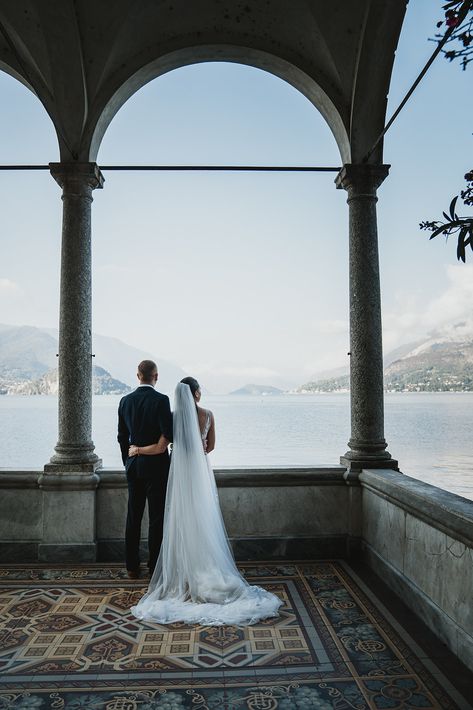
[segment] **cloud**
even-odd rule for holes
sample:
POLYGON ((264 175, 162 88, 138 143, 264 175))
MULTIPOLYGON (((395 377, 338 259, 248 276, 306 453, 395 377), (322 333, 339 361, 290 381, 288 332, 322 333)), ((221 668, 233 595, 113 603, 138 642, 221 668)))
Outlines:
POLYGON ((473 301, 473 265, 451 265, 447 267, 447 274, 450 284, 446 291, 439 297, 431 302, 426 310, 425 319, 431 328, 446 324, 453 324, 452 322, 461 318, 471 316, 471 305, 473 301))
POLYGON ((423 301, 422 294, 400 293, 395 307, 389 311, 383 313, 383 326, 384 348, 386 352, 400 345, 420 339, 433 331, 446 332, 455 328, 458 324, 463 323, 462 332, 468 331, 473 332, 471 328, 471 305, 473 301, 473 265, 449 265, 446 269, 448 281, 448 286, 439 296, 432 299, 428 302, 423 301))
POLYGON ((17 283, 6 278, 0 278, 0 293, 12 294, 16 294, 21 293, 22 289, 20 287, 17 283))

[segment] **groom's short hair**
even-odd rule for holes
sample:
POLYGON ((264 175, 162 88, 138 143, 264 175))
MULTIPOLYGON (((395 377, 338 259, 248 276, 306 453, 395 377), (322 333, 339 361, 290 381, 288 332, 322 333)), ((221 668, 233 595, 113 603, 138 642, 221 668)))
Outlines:
POLYGON ((151 360, 144 360, 139 363, 138 368, 138 375, 141 381, 146 382, 151 382, 154 372, 157 371, 157 366, 155 362, 151 360))

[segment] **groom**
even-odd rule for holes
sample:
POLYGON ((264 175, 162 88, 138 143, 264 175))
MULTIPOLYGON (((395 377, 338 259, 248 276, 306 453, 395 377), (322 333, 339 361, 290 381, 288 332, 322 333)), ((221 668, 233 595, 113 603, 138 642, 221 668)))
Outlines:
POLYGON ((135 390, 121 399, 118 412, 118 439, 127 476, 128 490, 128 504, 125 539, 125 552, 128 577, 135 580, 139 577, 140 565, 139 550, 141 523, 146 501, 148 502, 149 522, 148 546, 149 552, 148 568, 152 574, 158 557, 162 541, 165 498, 169 467, 168 445, 172 440, 172 416, 168 397, 154 390, 158 377, 157 365, 152 360, 143 360, 138 366, 137 376, 140 384, 135 390), (144 446, 158 442, 160 454, 128 457, 129 445, 144 446))

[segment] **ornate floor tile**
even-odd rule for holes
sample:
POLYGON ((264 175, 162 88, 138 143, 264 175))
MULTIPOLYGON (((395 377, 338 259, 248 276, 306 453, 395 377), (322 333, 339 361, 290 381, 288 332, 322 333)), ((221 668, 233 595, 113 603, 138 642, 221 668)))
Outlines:
POLYGON ((205 627, 176 624, 165 626, 137 621, 128 611, 146 590, 142 582, 131 582, 119 566, 56 567, 47 569, 39 565, 24 569, 18 566, 0 567, 0 710, 34 709, 77 710, 84 708, 111 710, 212 710, 255 710, 396 708, 465 708, 472 707, 425 666, 406 640, 381 613, 374 598, 361 589, 345 564, 327 561, 299 564, 247 564, 240 566, 245 576, 277 594, 283 601, 280 616, 250 627, 205 627))

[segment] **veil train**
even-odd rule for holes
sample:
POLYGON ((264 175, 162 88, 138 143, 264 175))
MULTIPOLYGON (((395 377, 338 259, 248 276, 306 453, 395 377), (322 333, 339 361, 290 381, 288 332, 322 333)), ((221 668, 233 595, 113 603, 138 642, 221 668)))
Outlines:
POLYGON ((173 417, 174 440, 165 505, 163 540, 160 554, 147 592, 131 611, 137 618, 163 624, 176 622, 197 623, 204 625, 246 625, 253 624, 265 618, 277 616, 282 602, 278 597, 258 586, 249 585, 238 571, 229 544, 220 508, 214 475, 203 449, 195 403, 188 384, 178 383, 175 393, 175 407, 173 417))

